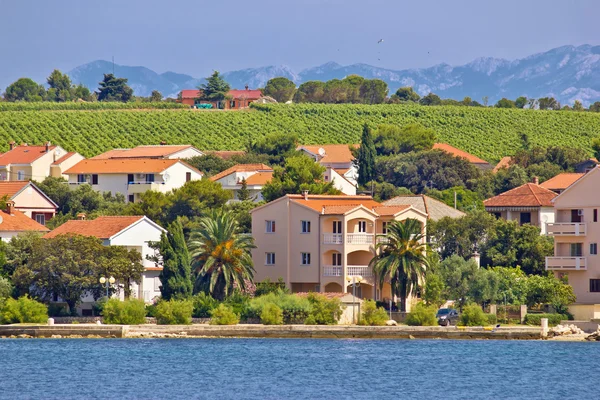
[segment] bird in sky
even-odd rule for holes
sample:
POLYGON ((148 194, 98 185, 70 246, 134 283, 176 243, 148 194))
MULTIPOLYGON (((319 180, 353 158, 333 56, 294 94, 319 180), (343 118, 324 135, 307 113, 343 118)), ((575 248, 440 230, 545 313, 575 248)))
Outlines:
POLYGON ((381 39, 377 42, 379 44, 383 42, 385 40, 381 39))

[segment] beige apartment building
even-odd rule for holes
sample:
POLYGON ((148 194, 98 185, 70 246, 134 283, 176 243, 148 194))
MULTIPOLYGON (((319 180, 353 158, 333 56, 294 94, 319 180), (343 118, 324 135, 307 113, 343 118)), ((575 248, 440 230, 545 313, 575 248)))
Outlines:
POLYGON ((600 319, 600 257, 598 253, 598 244, 600 240, 600 224, 599 220, 600 200, 600 168, 596 168, 577 180, 553 200, 556 218, 555 222, 547 224, 547 234, 554 236, 554 257, 546 257, 546 270, 551 271, 559 278, 566 276, 577 297, 576 302, 568 308, 577 320, 600 319))
POLYGON ((386 225, 393 221, 411 218, 421 221, 425 233, 427 214, 408 205, 384 206, 368 196, 318 195, 288 195, 252 210, 252 230, 256 247, 253 252, 256 281, 283 278, 287 286, 294 292, 329 292, 352 293, 352 279, 361 281, 357 285, 357 297, 384 300, 391 299, 390 285, 386 283, 381 291, 376 282, 369 264, 374 255, 377 236, 386 233, 386 225))

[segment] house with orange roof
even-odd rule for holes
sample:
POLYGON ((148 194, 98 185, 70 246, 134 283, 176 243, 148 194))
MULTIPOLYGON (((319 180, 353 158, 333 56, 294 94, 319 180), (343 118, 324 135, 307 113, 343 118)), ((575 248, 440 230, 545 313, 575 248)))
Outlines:
POLYGON ((231 159, 234 156, 242 156, 246 154, 246 152, 244 151, 207 151, 203 152, 208 155, 209 154, 211 154, 222 159, 227 160, 231 159))
POLYGON ((53 145, 49 142, 43 145, 27 145, 29 144, 16 145, 14 141, 9 144, 9 151, 0 155, 0 181, 25 181, 30 180, 43 181, 47 176, 60 177, 64 177, 64 171, 85 158, 79 154, 74 152, 66 152, 61 146, 53 145))
POLYGON ((525 184, 491 198, 484 200, 484 206, 487 211, 493 214, 497 217, 510 221, 518 221, 519 225, 530 224, 539 227, 542 234, 546 234, 546 229, 547 225, 555 222, 555 213, 552 201, 557 195, 556 193, 540 186, 536 178, 534 178, 534 182, 525 184))
POLYGON ((436 143, 433 145, 433 149, 443 151, 452 155, 456 157, 464 158, 465 159, 478 168, 485 170, 492 169, 492 166, 486 161, 462 150, 445 143, 436 143))
MULTIPOLYGON (((162 267, 147 259, 149 256, 155 256, 155 250, 149 246, 150 242, 156 242, 160 241, 161 234, 167 231, 145 216, 102 216, 92 220, 87 220, 84 215, 80 215, 80 219, 68 221, 46 234, 43 238, 51 238, 61 235, 80 235, 100 238, 105 246, 123 246, 130 250, 135 250, 140 253, 141 261, 145 268, 141 281, 132 284, 132 296, 151 303, 155 298, 160 296, 160 281, 159 277, 162 267)), ((81 309, 90 309, 94 298, 85 298, 81 309)))
POLYGON ((252 233, 257 247, 252 251, 256 281, 282 278, 291 292, 328 292, 349 293, 353 277, 360 282, 357 293, 359 298, 383 300, 393 298, 389 284, 385 284, 382 288, 377 284, 369 263, 374 256, 377 235, 386 234, 388 224, 393 221, 413 218, 420 221, 425 233, 427 220, 427 214, 408 205, 386 206, 373 200, 371 196, 326 195, 311 195, 305 193, 301 195, 287 195, 252 210, 252 233))
POLYGON ((181 159, 190 158, 196 156, 201 156, 205 154, 191 145, 167 145, 164 141, 159 145, 144 145, 129 149, 113 149, 91 158, 94 159, 139 159, 181 159))
POLYGON ((81 161, 69 169, 65 173, 68 177, 69 185, 90 184, 94 190, 102 192, 120 193, 124 195, 127 202, 138 202, 141 194, 149 190, 166 193, 182 186, 187 182, 202 179, 202 173, 182 160, 176 159, 130 158, 112 158, 108 159, 90 159, 81 161))
POLYGON ((584 173, 568 173, 564 172, 566 173, 561 173, 547 180, 539 185, 544 188, 552 191, 558 194, 561 193, 578 180, 586 174, 584 173))
POLYGON ((513 158, 510 156, 505 156, 495 165, 492 171, 493 173, 497 173, 500 170, 505 168, 509 168, 512 162, 513 158))
POLYGON ((55 215, 58 207, 56 203, 51 199, 34 184, 30 181, 0 181, 0 198, 5 198, 13 201, 15 209, 19 211, 43 225, 55 215))
POLYGON ((225 100, 221 102, 217 102, 198 100, 201 93, 201 91, 197 89, 186 89, 181 91, 178 102, 189 105, 192 107, 196 107, 200 104, 210 104, 213 108, 220 109, 239 109, 248 108, 251 103, 262 97, 262 92, 257 89, 250 89, 246 85, 244 90, 240 90, 234 89, 229 91, 225 100))
POLYGON ((14 201, 10 200, 6 202, 6 207, 2 210, 0 210, 0 240, 7 242, 13 237, 25 232, 34 232, 45 233, 49 231, 49 229, 29 217, 16 209, 14 201))
POLYGON ((354 163, 354 157, 351 150, 351 146, 356 148, 360 145, 332 144, 325 145, 305 145, 299 146, 296 150, 302 152, 315 160, 326 168, 323 180, 333 182, 335 187, 343 193, 355 196, 358 176, 358 171, 354 163))
POLYGON ((239 200, 238 193, 242 186, 244 179, 250 194, 250 198, 257 202, 263 200, 261 192, 264 185, 272 179, 273 173, 273 169, 267 165, 258 163, 260 164, 238 164, 209 178, 210 180, 221 184, 224 189, 232 192, 232 199, 235 201, 239 200))

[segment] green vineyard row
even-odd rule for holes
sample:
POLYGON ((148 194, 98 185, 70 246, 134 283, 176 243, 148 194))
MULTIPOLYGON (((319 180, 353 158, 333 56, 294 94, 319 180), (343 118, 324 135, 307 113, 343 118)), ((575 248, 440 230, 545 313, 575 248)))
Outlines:
POLYGON ((61 110, 69 110, 73 111, 82 110, 102 110, 127 109, 131 110, 150 109, 190 109, 188 105, 172 102, 130 102, 126 103, 116 102, 64 102, 60 103, 56 102, 0 102, 0 112, 11 111, 39 111, 50 110, 54 111, 61 110))
POLYGON ((247 111, 207 111, 183 109, 152 109, 132 110, 108 109, 76 111, 58 110, 34 111, 0 111, 0 149, 7 149, 9 141, 36 143, 50 141, 89 157, 113 148, 131 147, 142 144, 158 144, 163 140, 170 144, 192 144, 202 150, 241 150, 248 143, 270 132, 281 132, 297 135, 302 144, 353 143, 359 142, 363 124, 375 127, 379 124, 405 125, 416 122, 433 129, 438 134, 438 141, 447 143, 494 163, 504 156, 513 154, 521 146, 520 133, 528 134, 531 144, 545 146, 556 145, 583 148, 591 152, 590 143, 592 138, 600 136, 600 113, 445 106, 396 105, 333 105, 297 104, 293 105, 258 105, 247 111))

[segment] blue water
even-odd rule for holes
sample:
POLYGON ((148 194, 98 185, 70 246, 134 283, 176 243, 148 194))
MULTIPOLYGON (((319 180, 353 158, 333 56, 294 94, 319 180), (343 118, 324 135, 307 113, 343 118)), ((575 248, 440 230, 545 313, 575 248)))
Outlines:
POLYGON ((532 341, 356 340, 196 339, 105 339, 21 340, 1 339, 0 344, 0 399, 324 399, 392 399, 403 398, 426 399, 518 399, 599 398, 598 371, 600 364, 600 344, 532 341))

